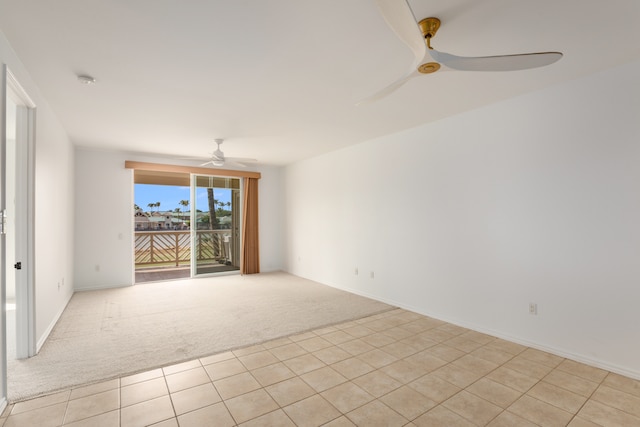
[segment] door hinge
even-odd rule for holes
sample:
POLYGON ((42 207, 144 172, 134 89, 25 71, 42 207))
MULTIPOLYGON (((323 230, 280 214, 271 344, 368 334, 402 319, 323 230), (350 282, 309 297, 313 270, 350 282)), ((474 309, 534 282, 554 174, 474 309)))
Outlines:
POLYGON ((18 270, 21 270, 22 268, 22 263, 20 262, 16 262, 18 263, 14 264, 14 268, 18 270))
POLYGON ((4 210, 0 211, 0 233, 1 235, 5 235, 6 233, 6 209, 2 209, 4 210))

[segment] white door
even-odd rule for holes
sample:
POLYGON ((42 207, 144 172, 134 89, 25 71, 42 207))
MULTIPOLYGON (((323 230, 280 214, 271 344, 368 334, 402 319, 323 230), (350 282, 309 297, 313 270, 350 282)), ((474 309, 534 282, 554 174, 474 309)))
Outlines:
POLYGON ((5 186, 6 194, 13 196, 6 200, 8 222, 6 255, 11 254, 7 264, 8 283, 14 284, 15 306, 15 357, 19 359, 34 356, 36 352, 34 306, 34 152, 35 105, 8 69, 6 73, 7 100, 6 105, 15 108, 11 123, 7 122, 7 133, 5 159, 6 167, 5 186))
POLYGON ((3 64, 0 88, 1 119, 0 174, 0 215, 3 222, 0 247, 0 300, 1 314, 0 318, 2 380, 0 385, 1 399, 6 397, 7 358, 25 358, 35 355, 34 287, 33 283, 34 259, 33 253, 34 187, 34 159, 33 155, 34 139, 35 105, 8 69, 3 64))
MULTIPOLYGON (((0 86, 0 307, 4 307, 6 303, 6 259, 5 255, 6 249, 6 235, 5 231, 6 203, 5 181, 6 169, 5 155, 6 149, 6 97, 6 66, 3 65, 0 86)), ((0 390, 0 409, 4 410, 7 404, 7 365, 6 360, 7 354, 6 350, 7 346, 6 333, 6 310, 1 308, 0 313, 0 369, 1 373, 0 390)))

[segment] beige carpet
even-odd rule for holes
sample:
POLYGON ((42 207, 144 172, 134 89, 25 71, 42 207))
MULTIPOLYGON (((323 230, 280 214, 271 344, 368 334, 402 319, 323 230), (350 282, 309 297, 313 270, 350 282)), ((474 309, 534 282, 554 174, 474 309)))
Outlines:
POLYGON ((278 272, 245 276, 240 275, 193 279, 137 285, 132 287, 76 293, 38 355, 28 360, 12 360, 8 362, 8 394, 11 402, 73 386, 121 376, 200 357, 336 323, 367 316, 394 308, 386 304, 283 273, 278 272))

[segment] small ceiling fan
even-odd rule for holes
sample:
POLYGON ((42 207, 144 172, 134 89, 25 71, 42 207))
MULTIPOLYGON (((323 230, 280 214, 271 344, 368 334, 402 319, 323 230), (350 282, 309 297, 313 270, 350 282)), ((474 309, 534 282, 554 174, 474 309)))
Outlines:
POLYGON ((258 161, 256 159, 246 158, 225 157, 224 153, 221 151, 220 146, 224 141, 224 139, 219 138, 214 140, 217 145, 216 150, 213 152, 211 154, 210 160, 200 165, 202 166, 211 165, 215 167, 221 167, 226 164, 230 164, 242 167, 247 167, 246 163, 253 163, 258 161))
POLYGON ((479 57, 462 57, 435 50, 431 45, 431 40, 439 29, 441 22, 438 18, 433 17, 425 18, 417 23, 407 0, 376 0, 376 4, 387 24, 395 33, 412 51, 415 57, 413 65, 407 74, 367 99, 363 100, 359 104, 372 102, 380 99, 394 92, 411 78, 424 74, 429 74, 445 69, 464 71, 516 71, 546 66, 558 61, 563 55, 559 52, 542 52, 479 57))

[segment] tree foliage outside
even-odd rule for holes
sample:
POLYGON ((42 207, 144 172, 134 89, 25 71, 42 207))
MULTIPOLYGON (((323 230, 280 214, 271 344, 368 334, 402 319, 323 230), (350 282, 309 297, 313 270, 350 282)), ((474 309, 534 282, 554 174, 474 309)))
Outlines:
MULTIPOLYGON (((215 198, 215 188, 206 188, 207 192, 207 202, 208 207, 207 214, 203 215, 196 215, 198 222, 197 228, 202 229, 215 230, 217 229, 228 228, 228 223, 221 224, 220 218, 230 217, 232 214, 231 208, 232 204, 230 201, 220 201, 215 198)), ((190 203, 189 199, 178 200, 178 206, 171 211, 174 215, 180 218, 184 221, 185 219, 183 213, 187 213, 190 203)), ((150 217, 154 212, 154 207, 156 214, 160 212, 161 201, 146 204, 149 210, 142 213, 150 217)), ((139 205, 134 204, 135 211, 142 210, 139 205)), ((196 214, 200 214, 205 213, 200 209, 195 209, 196 214)))

